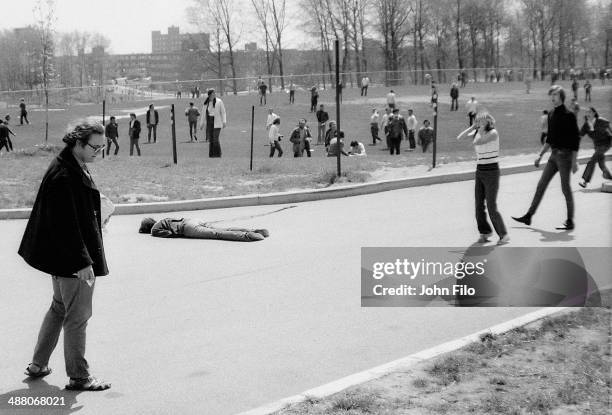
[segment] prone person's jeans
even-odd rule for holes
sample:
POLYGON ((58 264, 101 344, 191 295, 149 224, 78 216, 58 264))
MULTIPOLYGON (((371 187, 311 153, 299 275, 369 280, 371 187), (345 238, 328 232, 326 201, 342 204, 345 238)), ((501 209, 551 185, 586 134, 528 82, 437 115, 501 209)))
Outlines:
POLYGON ((535 194, 528 212, 530 215, 534 215, 540 203, 548 185, 556 173, 559 172, 561 181, 561 188, 566 201, 567 215, 567 219, 573 220, 574 212, 574 204, 570 181, 573 159, 571 150, 563 149, 553 149, 550 157, 543 171, 537 186, 535 194))
POLYGON ((52 276, 53 298, 51 306, 44 318, 38 337, 32 362, 42 368, 48 364, 51 355, 57 344, 61 330, 64 329, 64 356, 67 375, 72 378, 87 378, 89 374, 89 366, 85 358, 86 342, 86 329, 88 321, 92 314, 92 299, 95 283, 90 287, 88 283, 77 278, 52 276))
POLYGON ((194 226, 184 226, 183 233, 186 238, 203 239, 215 239, 233 241, 241 241, 248 242, 263 239, 263 236, 253 233, 251 229, 241 228, 216 228, 206 223, 201 223, 194 226))

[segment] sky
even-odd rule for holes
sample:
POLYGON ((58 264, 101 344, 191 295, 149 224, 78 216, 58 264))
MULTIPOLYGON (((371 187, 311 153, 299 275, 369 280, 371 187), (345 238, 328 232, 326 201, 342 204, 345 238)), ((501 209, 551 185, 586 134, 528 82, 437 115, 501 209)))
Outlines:
MULTIPOLYGON (((117 54, 134 53, 151 53, 151 31, 160 30, 167 34, 167 27, 174 25, 179 26, 181 33, 196 32, 196 28, 190 25, 187 20, 186 9, 193 4, 190 0, 55 0, 56 18, 55 29, 59 32, 68 32, 76 30, 101 33, 111 40, 109 52, 117 54)), ((2 29, 10 29, 34 24, 33 9, 37 0, 1 0, 0 12, 2 16, 2 29)), ((253 38, 247 33, 243 33, 241 38, 248 39, 253 38)), ((239 42, 240 48, 245 42, 239 42)), ((295 0, 288 0, 288 4, 295 0)))

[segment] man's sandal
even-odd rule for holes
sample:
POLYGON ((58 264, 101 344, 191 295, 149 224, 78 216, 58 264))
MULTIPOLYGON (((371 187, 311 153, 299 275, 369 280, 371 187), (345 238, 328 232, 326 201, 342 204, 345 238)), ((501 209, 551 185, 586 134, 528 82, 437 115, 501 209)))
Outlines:
POLYGON ((88 377, 89 378, 75 379, 71 378, 69 382, 65 387, 67 390, 80 391, 101 391, 109 389, 111 387, 111 383, 100 380, 92 376, 88 377))
POLYGON ((24 374, 32 378, 41 378, 46 376, 52 373, 52 369, 47 366, 46 365, 45 370, 36 364, 32 363, 30 363, 26 368, 24 372, 24 374), (39 370, 35 372, 31 371, 29 367, 34 366, 38 368, 39 370))

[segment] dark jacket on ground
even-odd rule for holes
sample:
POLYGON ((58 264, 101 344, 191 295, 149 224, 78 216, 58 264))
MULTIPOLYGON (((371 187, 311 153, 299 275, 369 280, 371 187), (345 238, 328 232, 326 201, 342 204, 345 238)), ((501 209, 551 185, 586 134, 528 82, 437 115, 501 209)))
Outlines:
POLYGON ((151 229, 151 234, 156 237, 170 238, 177 237, 182 237, 184 234, 183 230, 185 225, 185 218, 175 219, 170 218, 166 218, 156 222, 151 229))
MULTIPOLYGON (((136 119, 134 122, 133 127, 129 128, 129 137, 134 139, 139 138, 140 133, 141 131, 141 127, 140 122, 136 119)), ((130 122, 131 124, 131 119, 130 122)))
POLYGON ((548 120, 548 133, 546 141, 553 149, 564 149, 578 152, 580 140, 579 132, 575 114, 567 109, 565 105, 560 105, 553 110, 549 115, 548 120))
POLYGON ((18 252, 30 266, 48 274, 67 277, 86 267, 91 265, 96 276, 108 275, 102 238, 100 202, 100 195, 94 183, 86 175, 72 153, 72 149, 66 147, 51 163, 43 178, 18 252))
POLYGON ((610 127, 610 121, 603 118, 597 118, 591 131, 588 122, 584 123, 580 131, 580 136, 588 135, 593 141, 595 147, 602 146, 611 146, 612 134, 610 127))
POLYGON ((148 110, 146 114, 146 123, 148 124, 152 124, 157 125, 159 122, 159 118, 158 111, 156 110, 154 110, 154 122, 151 122, 151 115, 150 117, 151 110, 148 110))

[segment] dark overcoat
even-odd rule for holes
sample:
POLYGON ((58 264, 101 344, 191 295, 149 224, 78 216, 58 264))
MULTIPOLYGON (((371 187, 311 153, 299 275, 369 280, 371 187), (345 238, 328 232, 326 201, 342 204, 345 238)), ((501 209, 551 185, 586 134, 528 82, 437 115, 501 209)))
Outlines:
POLYGON ((73 155, 71 148, 66 147, 51 163, 43 178, 24 234, 18 252, 30 266, 48 274, 67 277, 86 267, 91 265, 96 276, 108 275, 102 237, 100 201, 100 194, 94 183, 83 170, 73 155))

